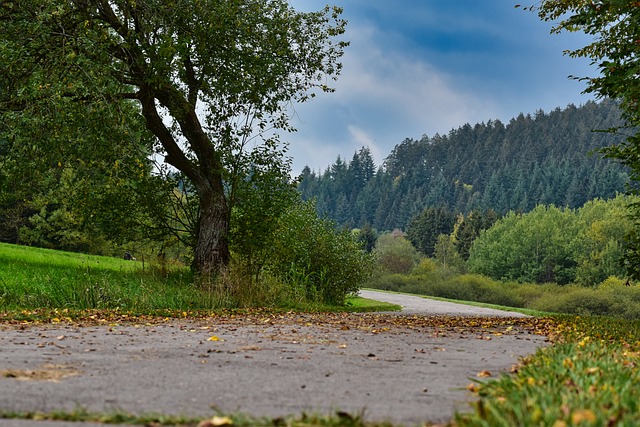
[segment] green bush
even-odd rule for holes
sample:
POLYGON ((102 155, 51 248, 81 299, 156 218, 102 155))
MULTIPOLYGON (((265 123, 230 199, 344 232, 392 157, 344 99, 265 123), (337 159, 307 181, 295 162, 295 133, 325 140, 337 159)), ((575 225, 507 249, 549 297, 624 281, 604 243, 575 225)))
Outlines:
POLYGON ((592 200, 579 209, 575 210, 540 205, 530 212, 523 214, 510 213, 498 221, 490 228, 482 232, 471 247, 468 268, 472 272, 486 275, 498 280, 511 280, 540 283, 553 282, 563 285, 576 283, 587 286, 594 286, 612 275, 623 276, 625 271, 620 261, 624 253, 624 237, 634 226, 628 215, 628 205, 637 198, 619 196, 611 200, 592 200))
POLYGON ((380 236, 377 241, 373 252, 376 257, 377 267, 381 274, 388 273, 408 273, 416 266, 420 259, 420 256, 416 249, 412 246, 411 242, 404 237, 395 233, 387 233, 380 236))
POLYGON ((318 218, 314 204, 310 202, 296 202, 280 219, 280 224, 273 240, 265 271, 282 279, 290 288, 294 295, 303 295, 309 301, 321 302, 327 304, 343 304, 347 295, 355 293, 370 275, 373 268, 373 257, 365 252, 353 234, 347 231, 337 231, 334 223, 318 218))
POLYGON ((408 290, 420 285, 420 278, 413 276, 398 274, 387 274, 385 275, 376 275, 366 282, 366 287, 396 292, 420 293, 422 292, 411 292, 408 290))
POLYGON ((515 287, 506 285, 504 283, 495 281, 485 276, 473 274, 467 274, 454 277, 450 280, 452 287, 458 287, 460 291, 468 300, 507 306, 514 307, 524 307, 524 300, 519 296, 515 287))

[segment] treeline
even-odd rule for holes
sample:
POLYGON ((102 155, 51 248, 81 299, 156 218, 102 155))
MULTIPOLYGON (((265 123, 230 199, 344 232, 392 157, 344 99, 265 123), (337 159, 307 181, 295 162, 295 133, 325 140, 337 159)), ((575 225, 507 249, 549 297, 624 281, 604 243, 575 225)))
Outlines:
POLYGON ((577 209, 561 208, 551 205, 539 205, 527 213, 510 212, 498 220, 492 212, 453 216, 442 208, 428 208, 412 220, 405 234, 397 230, 380 234, 372 247, 377 261, 374 272, 365 287, 532 309, 547 312, 622 316, 636 319, 640 318, 640 288, 629 272, 629 251, 637 251, 626 237, 636 229, 635 220, 628 215, 628 205, 640 203, 638 196, 619 195, 609 200, 594 199, 577 209), (441 234, 426 233, 425 230, 434 230, 441 234))
POLYGON ((579 107, 573 105, 547 113, 539 111, 532 115, 521 114, 507 124, 494 120, 474 125, 466 124, 446 135, 424 136, 420 140, 408 139, 397 145, 377 170, 368 148, 363 148, 348 161, 339 158, 321 174, 304 167, 298 188, 305 199, 316 199, 318 212, 335 220, 338 224, 351 228, 369 225, 379 230, 405 229, 411 219, 428 207, 443 207, 451 211, 463 213, 492 210, 502 215, 510 211, 527 212, 540 204, 576 208, 595 198, 608 199, 625 190, 629 175, 622 166, 603 157, 597 150, 623 141, 623 136, 599 131, 621 125, 620 112, 614 101, 604 100, 598 103, 590 101, 579 107))

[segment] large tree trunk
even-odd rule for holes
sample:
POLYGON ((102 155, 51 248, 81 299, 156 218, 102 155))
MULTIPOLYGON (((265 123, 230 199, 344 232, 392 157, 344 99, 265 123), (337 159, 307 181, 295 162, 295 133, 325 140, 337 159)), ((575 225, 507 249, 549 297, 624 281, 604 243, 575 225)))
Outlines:
POLYGON ((199 275, 208 275, 215 274, 228 265, 230 257, 228 242, 229 220, 228 204, 225 197, 222 185, 217 188, 213 188, 209 186, 196 188, 200 199, 199 206, 199 219, 197 227, 197 241, 194 250, 194 256, 192 267, 199 275))
POLYGON ((222 191, 216 191, 209 188, 207 189, 198 191, 200 199, 200 214, 197 232, 197 241, 194 251, 194 256, 192 267, 199 275, 209 275, 218 273, 223 268, 227 266, 230 258, 228 242, 229 220, 228 204, 222 191))

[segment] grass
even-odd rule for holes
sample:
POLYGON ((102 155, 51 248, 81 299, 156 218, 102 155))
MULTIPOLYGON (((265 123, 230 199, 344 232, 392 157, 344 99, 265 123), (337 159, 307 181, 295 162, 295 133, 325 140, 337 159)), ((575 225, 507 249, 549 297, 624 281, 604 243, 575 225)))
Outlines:
POLYGON ((161 308, 165 309, 190 308, 211 308, 211 301, 202 293, 191 287, 192 277, 187 269, 174 268, 170 270, 147 264, 108 257, 94 256, 66 252, 4 244, 0 244, 0 310, 42 308, 59 308, 80 309, 97 308, 141 311, 161 308))
POLYGON ((550 426, 556 427, 577 426, 640 426, 640 373, 637 368, 640 363, 640 322, 602 317, 558 317, 556 330, 558 342, 554 346, 540 350, 514 375, 504 375, 498 379, 478 386, 476 391, 480 399, 474 414, 457 417, 456 424, 460 426, 550 426))
POLYGON ((175 265, 171 266, 135 261, 127 261, 118 258, 86 255, 67 252, 5 244, 0 244, 0 310, 6 314, 14 311, 14 317, 56 318, 61 315, 55 310, 67 310, 65 316, 73 316, 73 311, 92 310, 115 310, 133 314, 171 316, 188 311, 218 310, 240 306, 251 307, 252 301, 258 301, 274 309, 284 309, 314 311, 386 311, 399 310, 398 306, 357 297, 349 297, 344 306, 330 307, 282 297, 277 283, 266 282, 249 290, 250 285, 233 277, 226 282, 227 287, 222 290, 215 288, 204 289, 194 286, 194 278, 187 267, 175 265), (248 296, 246 303, 238 304, 239 296, 248 296))
MULTIPOLYGON (((537 317, 550 316, 554 315, 555 313, 518 307, 513 307, 501 305, 472 301, 463 301, 455 299, 433 296, 427 296, 420 294, 390 291, 384 291, 384 292, 408 295, 429 299, 449 302, 468 305, 505 311, 515 312, 537 317)), ((371 290, 379 291, 378 289, 368 288, 371 290)))
POLYGON ((105 413, 94 413, 81 409, 77 409, 73 411, 31 412, 4 412, 0 410, 0 419, 22 419, 77 422, 91 422, 120 425, 169 426, 194 427, 201 425, 212 427, 216 426, 221 427, 227 426, 244 427, 394 427, 389 422, 378 423, 365 422, 361 415, 338 412, 332 415, 306 414, 295 416, 272 418, 265 417, 261 418, 248 416, 243 414, 236 414, 228 415, 220 414, 204 420, 185 416, 171 416, 160 414, 150 414, 136 415, 123 412, 105 413), (205 421, 211 421, 207 425, 205 421))
POLYGON ((586 287, 574 284, 568 285, 508 282, 500 281, 476 274, 461 274, 445 268, 425 272, 416 271, 409 274, 380 274, 373 277, 365 286, 377 289, 444 298, 456 301, 470 301, 528 310, 535 315, 542 313, 560 313, 565 314, 611 316, 640 320, 640 284, 631 284, 623 279, 611 276, 596 286, 586 287))
POLYGON ((395 311, 401 311, 401 306, 384 302, 368 299, 360 297, 347 297, 346 304, 350 311, 365 312, 395 311))

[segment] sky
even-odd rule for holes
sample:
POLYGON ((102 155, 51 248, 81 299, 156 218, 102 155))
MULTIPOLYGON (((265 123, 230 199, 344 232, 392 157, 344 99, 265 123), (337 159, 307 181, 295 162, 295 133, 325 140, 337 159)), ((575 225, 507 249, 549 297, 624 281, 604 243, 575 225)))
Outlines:
MULTIPOLYGON (((570 79, 570 75, 582 77, 597 75, 597 70, 588 60, 571 58, 562 52, 589 44, 587 36, 579 34, 550 34, 552 23, 542 22, 535 13, 514 7, 518 2, 528 6, 533 0, 339 0, 330 3, 344 9, 342 17, 349 21, 344 39, 351 43, 341 61, 344 68, 331 94, 321 94, 308 102, 296 106, 291 121, 297 132, 282 136, 289 144, 289 154, 293 159, 293 173, 298 175, 305 165, 320 174, 339 157, 348 161, 363 147, 369 148, 378 166, 396 145, 408 138, 419 139, 423 136, 444 135, 466 123, 473 124, 499 119, 505 123, 518 115, 564 108, 570 104, 581 105, 594 97, 582 94, 586 83, 570 79)), ((290 0, 291 6, 302 11, 320 10, 330 0, 290 0)))

